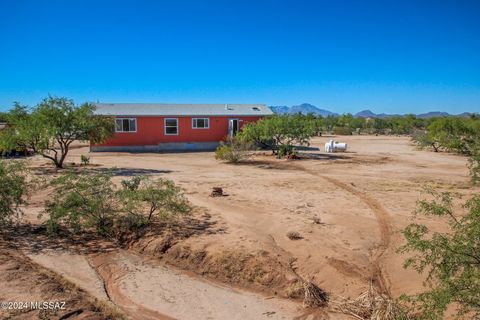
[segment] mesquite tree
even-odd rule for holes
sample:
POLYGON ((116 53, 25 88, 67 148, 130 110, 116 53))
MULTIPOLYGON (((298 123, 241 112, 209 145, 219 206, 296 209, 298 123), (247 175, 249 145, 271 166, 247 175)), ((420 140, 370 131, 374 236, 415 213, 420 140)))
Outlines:
POLYGON ((313 121, 309 118, 300 114, 293 115, 277 115, 259 120, 258 122, 245 125, 239 135, 238 137, 247 141, 251 141, 263 147, 270 149, 275 153, 282 147, 293 150, 292 146, 299 145, 308 145, 311 137, 315 135, 316 129, 313 121))
POLYGON ((30 111, 27 108, 18 104, 7 114, 8 127, 0 132, 0 145, 3 150, 19 149, 28 150, 40 155, 52 161, 57 168, 62 168, 71 145, 75 141, 89 141, 93 143, 99 143, 114 134, 114 122, 112 118, 93 116, 94 106, 88 102, 76 107, 72 99, 48 97, 30 111))
POLYGON ((402 231, 407 243, 398 250, 414 254, 406 260, 405 267, 413 268, 419 272, 426 272, 429 290, 408 298, 417 314, 419 319, 442 319, 448 307, 454 307, 461 319, 480 319, 480 195, 476 194, 464 203, 465 212, 458 212, 454 205, 454 200, 451 194, 446 192, 440 193, 431 191, 434 200, 423 200, 419 202, 417 213, 431 216, 444 217, 448 222, 450 229, 446 232, 433 232, 426 226, 417 222, 411 223, 402 231))
POLYGON ((29 183, 27 180, 26 170, 25 166, 22 162, 12 161, 0 160, 0 225, 8 224, 16 217, 18 217, 22 212, 20 208, 21 205, 25 204, 25 198, 29 188, 29 183))
POLYGON ((80 232, 91 230, 103 236, 110 237, 132 232, 137 232, 143 229, 153 222, 164 222, 172 220, 178 216, 189 213, 191 209, 182 189, 175 185, 173 181, 160 178, 135 177, 121 182, 121 188, 112 180, 114 172, 100 173, 88 173, 67 172, 52 180, 51 184, 54 188, 54 195, 46 201, 44 214, 48 214, 47 228, 50 233, 54 234, 62 227, 74 232, 80 232))

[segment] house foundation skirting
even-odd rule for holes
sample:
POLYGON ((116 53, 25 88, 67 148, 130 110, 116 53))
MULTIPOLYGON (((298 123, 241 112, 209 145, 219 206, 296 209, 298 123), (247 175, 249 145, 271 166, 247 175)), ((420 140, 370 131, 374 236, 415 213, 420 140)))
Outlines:
POLYGON ((131 146, 90 146, 90 151, 95 152, 178 152, 201 151, 212 151, 216 149, 220 142, 195 142, 189 143, 179 142, 177 143, 161 143, 157 145, 131 146))

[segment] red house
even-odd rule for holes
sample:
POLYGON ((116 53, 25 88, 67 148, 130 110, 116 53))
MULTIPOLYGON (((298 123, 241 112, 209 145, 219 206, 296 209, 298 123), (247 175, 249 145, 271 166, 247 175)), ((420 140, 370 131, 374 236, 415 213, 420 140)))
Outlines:
POLYGON ((94 114, 102 116, 114 116, 116 121, 116 131, 114 136, 102 144, 91 145, 91 151, 119 151, 142 152, 171 151, 191 151, 214 150, 222 140, 228 136, 232 136, 246 123, 256 121, 265 116, 273 114, 270 108, 262 104, 136 104, 116 103, 110 104, 98 103, 94 114))

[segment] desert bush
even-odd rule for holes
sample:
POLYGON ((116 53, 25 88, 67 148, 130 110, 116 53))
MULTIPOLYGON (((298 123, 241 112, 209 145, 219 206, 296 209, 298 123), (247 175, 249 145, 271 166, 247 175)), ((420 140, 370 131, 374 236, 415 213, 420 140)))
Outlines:
POLYGON ((480 147, 479 145, 479 149, 476 149, 469 158, 468 163, 471 179, 474 184, 477 184, 480 180, 480 147))
POLYGON ((408 268, 412 268, 421 273, 427 271, 426 283, 430 289, 415 296, 405 297, 406 301, 411 302, 412 308, 419 314, 418 319, 442 319, 448 307, 452 305, 459 317, 474 319, 480 318, 480 256, 480 195, 475 194, 462 205, 466 212, 456 212, 453 195, 447 192, 439 193, 429 190, 430 195, 434 199, 419 201, 415 215, 420 214, 445 218, 448 222, 449 228, 446 232, 432 232, 427 226, 417 223, 410 223, 402 232, 407 243, 398 250, 402 253, 408 253, 412 256, 406 260, 404 266, 408 268))
POLYGON ((295 231, 290 231, 288 232, 287 233, 287 237, 291 240, 297 240, 302 239, 302 237, 299 232, 295 231))
POLYGON ((116 192, 115 187, 111 180, 112 174, 108 173, 89 174, 70 172, 52 180, 51 184, 54 188, 54 195, 52 200, 47 200, 45 212, 48 214, 47 229, 50 233, 55 233, 62 223, 75 232, 78 232, 84 229, 93 229, 98 233, 104 236, 111 235, 114 219, 118 212, 118 206, 116 200, 116 192))
POLYGON ((228 137, 225 142, 222 142, 215 152, 215 158, 218 160, 222 160, 227 162, 234 163, 239 162, 249 157, 251 152, 254 148, 253 144, 250 142, 240 138, 241 137, 235 136, 237 137, 228 137))
POLYGON ((347 127, 335 127, 333 131, 333 134, 338 135, 352 135, 352 129, 351 129, 347 127))
POLYGON ((90 158, 89 156, 81 155, 81 161, 82 165, 86 166, 87 165, 90 163, 90 158))
POLYGON ((463 153, 467 150, 465 144, 462 140, 464 136, 468 134, 464 119, 450 117, 452 118, 439 118, 432 121, 427 127, 425 133, 414 136, 413 139, 420 147, 432 147, 436 153, 441 149, 454 152, 463 153))
POLYGON ((126 179, 121 181, 121 186, 122 184, 123 189, 131 191, 136 191, 140 185, 141 181, 145 178, 142 176, 136 176, 130 179, 126 179))
POLYGON ((15 161, 0 160, 0 224, 3 225, 11 222, 13 218, 18 217, 22 212, 19 206, 25 203, 25 197, 29 187, 26 174, 26 169, 24 163, 15 161))
POLYGON ((233 152, 232 147, 222 144, 215 149, 215 158, 218 160, 223 160, 225 161, 234 163, 239 161, 240 159, 238 155, 233 152))
POLYGON ((119 191, 118 196, 123 200, 123 211, 127 212, 131 215, 145 217, 148 224, 155 216, 163 221, 169 220, 175 216, 188 213, 191 209, 182 189, 174 184, 171 180, 160 178, 154 179, 142 178, 134 190, 125 186, 123 190, 119 191))
POLYGON ((122 181, 122 187, 118 188, 112 181, 112 173, 97 173, 93 174, 68 172, 50 182, 54 188, 54 195, 52 200, 47 200, 45 212, 48 216, 47 229, 50 233, 54 234, 60 226, 64 226, 76 233, 87 230, 93 230, 100 235, 109 237, 120 235, 126 232, 137 232, 150 224, 153 220, 164 221, 172 219, 181 214, 185 214, 190 211, 190 207, 181 189, 175 185, 172 181, 160 178, 154 179, 135 177, 129 180, 122 181))
POLYGON ((433 140, 426 130, 423 132, 416 132, 412 137, 412 141, 421 149, 432 148, 434 152, 439 152, 439 147, 437 143, 434 139, 433 140))
POLYGON ((480 180, 480 119, 475 116, 468 118, 449 117, 433 119, 427 127, 425 131, 416 135, 412 139, 420 148, 427 148, 432 147, 435 152, 442 150, 459 153, 469 157, 469 167, 472 180, 475 183, 480 180))
POLYGON ((280 146, 279 146, 277 154, 279 158, 281 158, 292 154, 296 152, 295 148, 291 145, 282 145, 280 146))

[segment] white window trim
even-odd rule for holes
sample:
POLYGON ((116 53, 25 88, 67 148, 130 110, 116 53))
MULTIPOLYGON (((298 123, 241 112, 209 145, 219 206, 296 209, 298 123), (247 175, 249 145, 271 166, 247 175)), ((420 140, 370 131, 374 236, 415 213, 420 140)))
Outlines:
POLYGON ((206 117, 200 117, 202 118, 198 117, 200 118, 192 118, 192 129, 200 129, 198 130, 206 129, 210 129, 210 118, 206 117), (194 126, 195 119, 196 120, 197 120, 200 119, 207 120, 208 124, 208 126, 206 127, 201 128, 197 127, 194 126))
POLYGON ((118 117, 116 118, 115 119, 115 132, 122 133, 136 133, 138 128, 137 123, 137 118, 122 117, 118 117), (116 121, 119 120, 126 120, 126 119, 130 120, 134 120, 135 124, 135 130, 133 131, 123 131, 123 122, 122 125, 122 130, 117 130, 117 128, 116 121))
POLYGON ((164 135, 179 135, 179 122, 178 118, 164 118, 164 135), (167 133, 166 130, 167 128, 166 124, 167 120, 176 120, 177 126, 176 124, 177 132, 178 133, 172 134, 174 133, 167 133))

